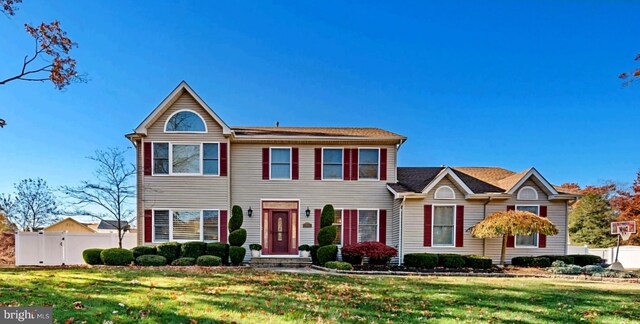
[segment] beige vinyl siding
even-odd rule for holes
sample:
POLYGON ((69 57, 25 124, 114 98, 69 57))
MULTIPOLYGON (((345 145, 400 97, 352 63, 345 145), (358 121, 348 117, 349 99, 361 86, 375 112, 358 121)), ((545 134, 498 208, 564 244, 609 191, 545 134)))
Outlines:
MULTIPOLYGON (((490 256, 496 264, 500 260, 501 239, 486 239, 486 245, 483 240, 474 238, 465 230, 484 219, 483 201, 465 200, 463 194, 458 187, 454 186, 450 178, 446 177, 430 191, 425 199, 407 199, 405 203, 404 215, 403 254, 420 252, 435 253, 449 253, 483 255, 490 256), (464 205, 464 225, 465 229, 463 247, 424 247, 424 208, 426 204, 432 205, 441 204, 449 204, 464 205), (432 198, 435 192, 440 185, 448 185, 454 189, 456 196, 455 200, 436 200, 432 198)), ((506 200, 495 200, 486 205, 486 216, 494 212, 506 210, 508 205, 544 205, 548 206, 547 214, 549 218, 558 228, 560 234, 555 236, 547 236, 547 248, 507 248, 507 263, 513 256, 558 254, 565 255, 566 239, 566 207, 565 202, 552 202, 547 200, 547 195, 531 181, 526 181, 522 186, 533 186, 538 192, 539 199, 535 201, 519 201, 514 198, 506 200)))
POLYGON ((239 205, 246 211, 250 206, 254 212, 253 217, 245 219, 243 227, 248 231, 247 245, 253 243, 259 243, 261 239, 260 230, 260 212, 261 200, 300 200, 299 218, 300 244, 314 244, 314 209, 321 209, 326 204, 331 204, 337 209, 387 209, 387 241, 392 237, 392 205, 393 197, 386 187, 386 182, 395 182, 395 146, 382 146, 388 149, 387 160, 387 181, 328 181, 314 180, 314 149, 318 147, 331 147, 327 145, 286 145, 280 144, 272 146, 285 147, 299 147, 299 180, 262 180, 262 149, 271 145, 234 143, 230 158, 232 177, 231 189, 232 205, 239 205), (307 218, 304 213, 308 206, 311 211, 311 216, 307 218), (301 225, 307 222, 311 224, 311 228, 305 228, 301 225))

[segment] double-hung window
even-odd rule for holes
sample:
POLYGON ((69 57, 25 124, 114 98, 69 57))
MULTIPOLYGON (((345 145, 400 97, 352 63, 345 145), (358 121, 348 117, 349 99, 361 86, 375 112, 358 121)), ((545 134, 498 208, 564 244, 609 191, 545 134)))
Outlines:
POLYGON ((326 148, 323 149, 322 162, 322 178, 325 180, 339 180, 343 179, 343 149, 330 149, 326 148))
POLYGON ((166 242, 170 240, 170 223, 169 216, 170 210, 155 210, 153 214, 153 227, 154 231, 153 240, 155 242, 166 242))
MULTIPOLYGON (((538 247, 538 233, 534 233, 530 235, 515 235, 515 247, 526 247, 533 248, 538 247)), ((539 216, 539 206, 535 205, 519 205, 515 207, 517 211, 525 211, 533 213, 539 216)))
POLYGON ((219 143, 180 143, 158 142, 153 144, 153 175, 219 175, 219 143))
POLYGON ((274 179, 291 180, 291 148, 271 148, 271 152, 270 179, 274 179))
POLYGON ((208 175, 219 175, 219 145, 216 143, 203 143, 203 174, 208 175))
POLYGON ((219 210, 177 210, 153 210, 153 242, 182 241, 219 241, 219 210))
POLYGON ((173 240, 200 240, 201 226, 201 211, 178 210, 174 210, 172 214, 173 215, 172 224, 173 240))
POLYGON ((455 206, 433 206, 433 239, 433 246, 454 246, 454 235, 455 213, 455 206))
POLYGON ((358 242, 377 241, 378 239, 378 210, 358 210, 358 242))
POLYGON ((215 210, 203 210, 203 239, 206 241, 218 241, 219 239, 218 232, 219 234, 219 211, 215 210))
POLYGON ((377 180, 379 176, 379 151, 376 147, 376 149, 359 149, 358 164, 358 179, 370 179, 377 180))
POLYGON ((169 143, 153 143, 153 174, 169 174, 169 143))
POLYGON ((334 240, 334 244, 339 245, 341 245, 342 237, 342 210, 336 209, 334 211, 334 221, 333 225, 336 227, 337 231, 336 239, 334 240))

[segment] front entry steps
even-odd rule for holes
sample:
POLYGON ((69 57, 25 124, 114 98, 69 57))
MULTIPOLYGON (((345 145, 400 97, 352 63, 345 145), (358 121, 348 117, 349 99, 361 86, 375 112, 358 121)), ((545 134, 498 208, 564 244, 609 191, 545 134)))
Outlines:
POLYGON ((264 256, 260 257, 253 257, 250 262, 251 267, 258 268, 275 268, 279 267, 290 268, 302 268, 311 266, 312 262, 310 257, 300 257, 296 256, 286 257, 275 257, 264 256))

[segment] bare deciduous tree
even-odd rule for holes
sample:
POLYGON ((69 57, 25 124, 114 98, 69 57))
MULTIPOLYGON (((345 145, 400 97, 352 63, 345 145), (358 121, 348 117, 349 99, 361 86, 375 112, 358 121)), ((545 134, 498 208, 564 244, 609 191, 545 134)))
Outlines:
POLYGON ((122 238, 129 229, 129 223, 135 219, 134 209, 128 208, 128 201, 135 198, 135 187, 133 179, 136 173, 134 165, 126 162, 124 157, 125 151, 117 148, 96 151, 94 155, 87 158, 97 163, 94 173, 95 181, 82 181, 80 186, 74 187, 65 186, 60 190, 77 205, 75 213, 92 216, 101 220, 115 220, 114 224, 118 232, 119 246, 122 247, 122 238), (95 212, 85 209, 89 207, 95 208, 101 212, 95 212))
POLYGON ((0 207, 6 215, 8 219, 20 229, 26 231, 32 231, 36 229, 52 223, 58 220, 58 207, 57 200, 52 190, 43 179, 24 179, 15 185, 15 196, 5 195, 0 195, 0 207))

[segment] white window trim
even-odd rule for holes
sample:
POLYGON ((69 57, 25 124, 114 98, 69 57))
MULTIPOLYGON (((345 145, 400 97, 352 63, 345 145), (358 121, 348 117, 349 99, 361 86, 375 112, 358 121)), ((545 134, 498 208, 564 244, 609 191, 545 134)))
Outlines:
POLYGON ((517 199, 518 200, 522 200, 529 201, 538 200, 539 198, 538 192, 534 187, 530 186, 524 186, 518 190, 517 199), (521 196, 521 192, 526 189, 528 189, 533 190, 533 191, 535 194, 535 199, 522 199, 521 196))
POLYGON ((292 168, 293 164, 292 147, 270 147, 269 150, 269 180, 280 181, 288 181, 292 180, 292 168), (272 168, 273 153, 273 149, 288 149, 290 154, 289 171, 289 178, 272 178, 271 170, 272 168))
POLYGON ((221 158, 221 147, 220 142, 183 142, 179 141, 175 142, 169 141, 159 141, 155 142, 151 142, 151 160, 152 176, 197 176, 218 177, 220 176, 221 158), (173 145, 200 145, 200 173, 173 173, 173 145), (204 174, 204 144, 217 144, 218 148, 218 174, 204 174), (169 169, 167 174, 159 174, 155 173, 154 146, 155 143, 162 144, 168 144, 168 164, 169 169))
MULTIPOLYGON (((339 234, 340 236, 340 244, 335 244, 339 247, 342 247, 343 240, 344 238, 343 234, 344 228, 344 209, 342 208, 334 208, 334 210, 340 210, 341 224, 341 230, 339 234)), ((334 223, 335 225, 335 221, 334 219, 334 223)))
POLYGON ((381 166, 380 155, 380 148, 372 147, 358 147, 358 168, 356 176, 358 181, 380 181, 380 170, 381 166), (378 152, 377 174, 376 178, 369 178, 361 179, 359 175, 359 170, 361 158, 360 160, 360 150, 377 150, 378 152))
POLYGON ((452 200, 456 199, 455 191, 450 186, 446 185, 441 185, 443 186, 438 187, 434 194, 434 199, 443 200, 452 200), (442 189, 448 189, 450 190, 452 194, 452 198, 439 198, 438 196, 438 192, 442 189))
POLYGON ((456 247, 457 211, 457 204, 432 204, 431 223, 431 237, 432 247, 437 247, 454 248, 456 247), (434 244, 435 213, 435 207, 453 207, 453 227, 452 244, 434 244))
POLYGON ((380 222, 380 210, 378 209, 374 209, 367 208, 363 209, 357 209, 357 235, 356 240, 357 240, 356 244, 362 242, 359 240, 360 236, 360 223, 359 219, 360 211, 376 211, 376 242, 379 242, 380 222))
POLYGON ((173 237, 173 211, 186 212, 199 211, 200 215, 200 237, 198 241, 210 243, 211 242, 220 242, 220 233, 221 229, 220 220, 220 209, 211 209, 207 208, 198 210, 199 209, 183 209, 157 208, 153 208, 152 211, 152 243, 159 244, 169 242, 178 242, 180 243, 193 241, 195 240, 175 240, 173 237), (155 215, 156 211, 169 211, 169 237, 168 241, 156 241, 155 236, 155 215), (204 240, 204 211, 218 211, 218 241, 210 240, 204 240))
POLYGON ((208 129, 207 124, 204 118, 197 112, 190 109, 181 109, 171 114, 166 120, 164 124, 164 128, 163 129, 165 133, 207 133, 208 129), (181 112, 186 112, 191 112, 195 114, 200 118, 204 125, 205 129, 204 131, 167 131, 167 126, 170 119, 175 115, 181 112))
MULTIPOLYGON (((524 245, 518 246, 517 241, 517 236, 519 235, 514 235, 514 248, 526 249, 527 248, 538 248, 539 246, 539 235, 540 234, 536 233, 536 245, 524 245)), ((539 215, 540 211, 540 205, 530 204, 521 204, 515 206, 515 210, 518 211, 518 207, 537 207, 537 211, 536 215, 539 215)))
POLYGON ((340 147, 322 147, 321 152, 321 180, 324 181, 344 181, 344 165, 345 153, 344 148, 340 147), (326 149, 337 150, 341 150, 342 152, 341 174, 341 178, 337 179, 325 179, 324 176, 324 150, 326 149))

